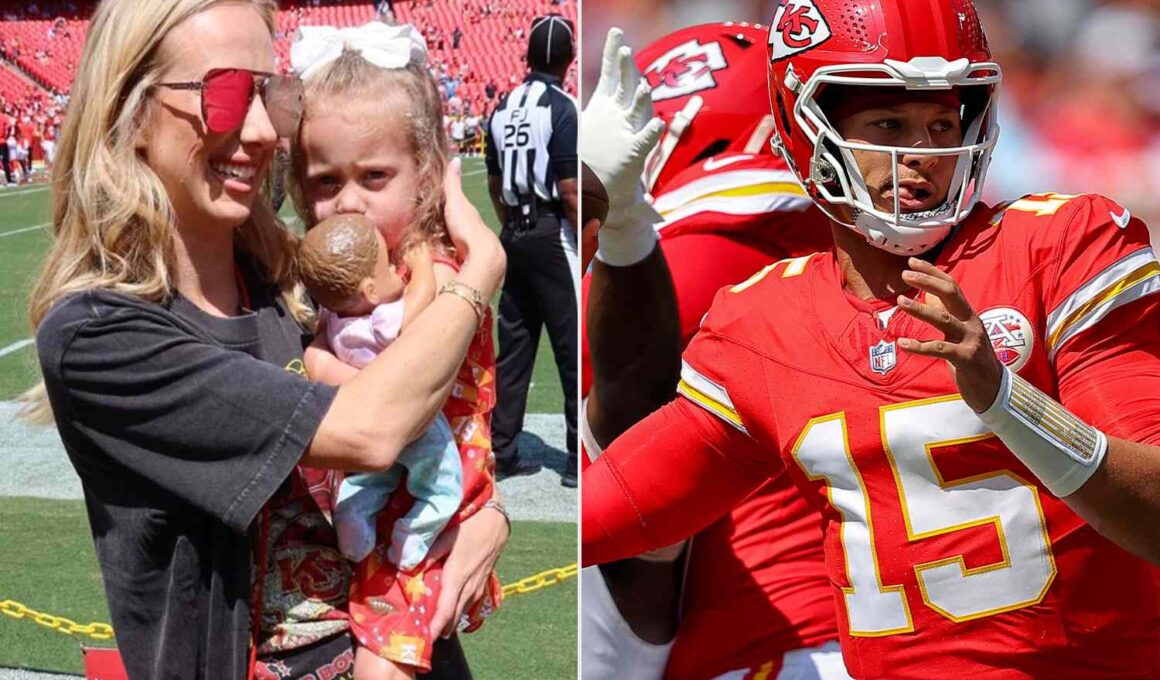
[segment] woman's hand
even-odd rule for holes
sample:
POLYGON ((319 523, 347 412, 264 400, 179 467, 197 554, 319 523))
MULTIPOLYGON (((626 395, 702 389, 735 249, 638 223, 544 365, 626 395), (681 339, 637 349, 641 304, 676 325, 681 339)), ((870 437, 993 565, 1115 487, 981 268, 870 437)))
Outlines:
POLYGON ((444 217, 449 235, 463 260, 460 278, 471 285, 478 286, 486 299, 490 299, 498 288, 506 270, 506 256, 498 238, 485 224, 478 211, 462 191, 461 164, 460 158, 455 158, 448 165, 444 178, 444 217))
POLYGON ((499 511, 492 508, 484 508, 458 526, 444 532, 437 540, 429 554, 429 559, 433 561, 447 555, 442 578, 443 586, 432 623, 432 630, 444 638, 454 634, 464 613, 483 596, 491 573, 508 538, 510 531, 506 518, 499 511))
POLYGON ((946 359, 964 402, 977 413, 982 413, 993 403, 998 393, 1002 376, 1002 366, 995 354, 983 323, 973 310, 953 278, 930 263, 917 258, 909 258, 910 269, 902 273, 905 282, 925 292, 925 304, 900 295, 898 301, 903 311, 944 333, 945 339, 921 342, 908 338, 899 338, 898 343, 900 348, 911 353, 946 359))

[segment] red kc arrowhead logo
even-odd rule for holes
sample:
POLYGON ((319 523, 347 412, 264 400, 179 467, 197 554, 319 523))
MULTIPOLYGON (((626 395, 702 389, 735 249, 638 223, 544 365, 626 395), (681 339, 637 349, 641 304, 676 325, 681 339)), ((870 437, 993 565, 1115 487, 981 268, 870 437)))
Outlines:
POLYGON ((828 23, 813 0, 784 0, 779 6, 772 22, 768 43, 773 47, 772 59, 776 61, 821 45, 832 36, 828 23))
POLYGON ((643 74, 652 89, 652 98, 654 102, 690 95, 696 92, 717 87, 717 82, 712 72, 728 68, 728 63, 719 42, 702 43, 694 38, 674 47, 659 57, 645 69, 643 74))

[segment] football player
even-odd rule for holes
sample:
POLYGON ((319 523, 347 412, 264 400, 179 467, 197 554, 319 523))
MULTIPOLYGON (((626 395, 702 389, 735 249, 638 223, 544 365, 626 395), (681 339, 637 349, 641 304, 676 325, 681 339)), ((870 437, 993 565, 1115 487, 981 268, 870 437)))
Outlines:
MULTIPOLYGON (((664 372, 671 330, 660 319, 642 320, 641 315, 659 316, 676 288, 681 348, 690 340, 716 292, 781 259, 830 247, 827 223, 768 144, 773 127, 764 80, 766 27, 742 23, 718 23, 678 30, 642 50, 636 58, 666 131, 645 165, 644 178, 661 218, 619 226, 612 267, 605 256, 597 261, 583 288, 588 319, 584 329, 585 452, 593 459, 605 443, 674 395, 679 371, 664 372), (667 260, 672 285, 662 269, 667 260)), ((685 562, 676 561, 683 543, 645 557, 585 570, 582 609, 584 676, 594 678, 630 668, 633 677, 660 677, 678 619, 680 623, 664 675, 671 678, 707 678, 750 673, 772 678, 812 668, 818 678, 847 678, 837 648, 833 603, 823 566, 819 517, 782 474, 777 476, 693 541, 685 562), (683 590, 679 618, 675 607, 683 590)), ((602 81, 619 84, 621 94, 637 90, 636 72, 621 51, 619 33, 610 35, 602 81)), ((600 147, 583 157, 600 171, 614 159, 627 167, 626 141, 586 132, 584 143, 600 147)), ((606 185, 639 186, 634 175, 613 176, 605 170, 606 185)), ((586 119, 586 130, 617 130, 615 121, 586 119)), ((589 116, 608 104, 597 100, 584 114, 589 116)), ((641 206, 621 212, 648 215, 641 206)))
POLYGON ((831 251, 783 260, 719 293, 684 358, 678 398, 618 438, 585 473, 583 500, 584 561, 605 562, 667 545, 713 523, 771 475, 787 474, 822 514, 825 551, 847 669, 857 678, 991 677, 995 678, 1157 678, 1157 611, 1150 566, 1108 540, 1155 560, 1160 552, 1144 518, 1156 517, 1155 465, 1160 441, 1160 272, 1143 223, 1107 197, 1042 193, 992 207, 978 202, 997 134, 996 96, 1000 78, 971 0, 782 0, 769 31, 769 86, 779 149, 799 183, 830 220, 831 251))

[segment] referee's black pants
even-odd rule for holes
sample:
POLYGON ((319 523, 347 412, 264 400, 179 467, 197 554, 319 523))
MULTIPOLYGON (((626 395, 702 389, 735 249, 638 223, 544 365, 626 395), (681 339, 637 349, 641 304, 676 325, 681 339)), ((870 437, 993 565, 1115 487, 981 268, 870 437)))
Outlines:
POLYGON ((11 161, 8 148, 5 140, 0 139, 0 165, 2 163, 5 180, 7 184, 12 184, 13 178, 11 168, 11 161))
POLYGON ((513 464, 519 459, 516 437, 522 429, 529 385, 532 375, 542 327, 546 326, 563 390, 568 452, 574 458, 576 454, 577 397, 577 352, 578 262, 576 254, 576 234, 573 227, 556 215, 544 214, 525 228, 514 222, 503 227, 500 238, 507 255, 507 271, 500 302, 498 323, 499 351, 497 362, 497 404, 492 416, 492 440, 495 457, 500 466, 513 464))

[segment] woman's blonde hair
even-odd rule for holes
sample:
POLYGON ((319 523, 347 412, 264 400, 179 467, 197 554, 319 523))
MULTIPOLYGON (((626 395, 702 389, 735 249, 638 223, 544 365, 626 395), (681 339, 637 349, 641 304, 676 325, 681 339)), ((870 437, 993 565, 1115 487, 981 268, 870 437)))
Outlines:
MULTIPOLYGON (((453 254, 454 250, 446 230, 443 213, 443 178, 449 159, 447 134, 443 126, 443 101, 437 86, 424 65, 412 62, 404 68, 383 69, 362 58, 357 52, 349 49, 305 79, 305 103, 303 126, 310 117, 329 107, 341 107, 353 98, 382 101, 384 124, 394 115, 406 125, 406 137, 415 165, 417 179, 415 218, 392 253, 404 253, 414 244, 426 242, 447 254, 453 254)), ((303 189, 307 161, 301 142, 301 130, 292 144, 287 191, 308 230, 316 221, 303 189)), ((373 134, 380 128, 376 127, 367 132, 373 134)))
MULTIPOLYGON (((273 36, 275 0, 103 0, 94 13, 71 92, 71 103, 58 140, 53 181, 53 241, 30 297, 29 312, 34 332, 54 305, 69 294, 90 289, 108 289, 152 301, 162 301, 171 294, 175 215, 163 184, 134 146, 147 120, 148 94, 160 71, 159 46, 175 25, 219 3, 252 4, 261 14, 273 36)), ((297 238, 283 227, 271 206, 268 189, 254 201, 250 218, 235 231, 235 249, 253 265, 271 286, 277 287, 294 317, 305 320, 309 313, 296 286, 294 261, 297 238)), ((42 383, 25 394, 28 419, 44 423, 52 418, 42 383)))

